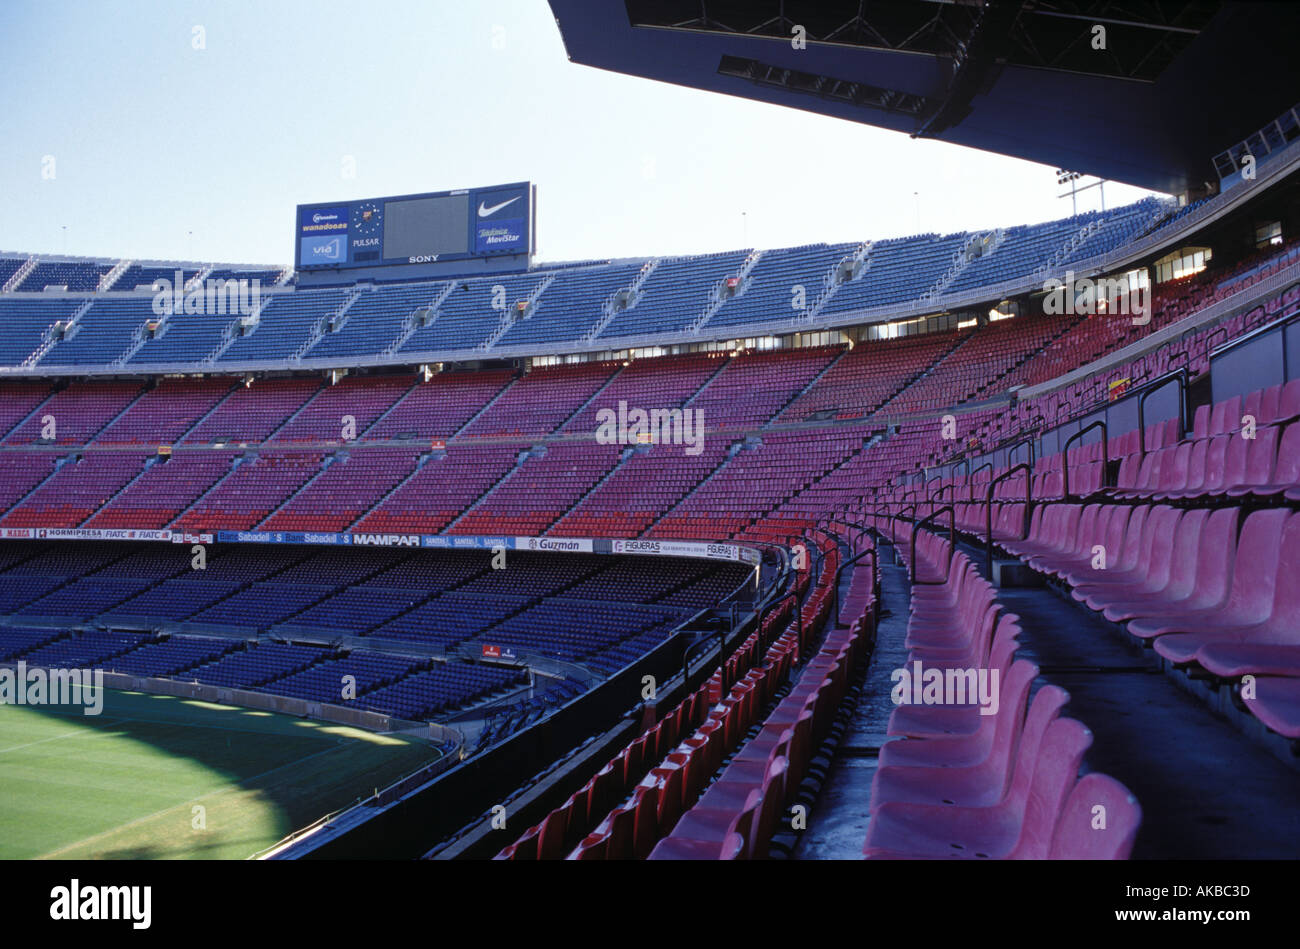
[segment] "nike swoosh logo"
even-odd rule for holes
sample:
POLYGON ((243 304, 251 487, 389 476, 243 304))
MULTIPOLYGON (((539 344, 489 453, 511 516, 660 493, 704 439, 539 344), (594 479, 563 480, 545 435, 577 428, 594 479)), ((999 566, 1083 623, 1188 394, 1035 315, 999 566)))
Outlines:
POLYGON ((497 211, 520 199, 520 195, 488 208, 481 201, 478 210, 478 217, 486 217, 492 215, 497 211))

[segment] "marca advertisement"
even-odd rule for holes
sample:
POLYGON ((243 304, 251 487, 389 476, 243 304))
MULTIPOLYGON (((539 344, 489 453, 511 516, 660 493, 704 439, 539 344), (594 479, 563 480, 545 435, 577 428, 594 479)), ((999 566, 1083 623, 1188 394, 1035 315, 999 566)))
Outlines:
POLYGON ((534 190, 529 182, 522 182, 488 187, 297 206, 295 237, 296 264, 299 271, 434 263, 480 257, 529 254, 532 249, 534 190))

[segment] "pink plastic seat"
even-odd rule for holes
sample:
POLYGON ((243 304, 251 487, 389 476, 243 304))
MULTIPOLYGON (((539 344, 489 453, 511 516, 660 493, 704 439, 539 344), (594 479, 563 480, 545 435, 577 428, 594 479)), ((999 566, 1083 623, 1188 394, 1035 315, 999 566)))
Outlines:
POLYGON ((1044 724, 1032 705, 1018 753, 1012 785, 1000 803, 990 807, 965 807, 906 804, 885 804, 872 817, 863 851, 868 858, 964 859, 1045 858, 1048 852, 1051 836, 1068 792, 1076 781, 1082 757, 1092 741, 1091 734, 1080 722, 1060 718, 1044 724))
POLYGON ((1293 582, 1300 564, 1300 519, 1285 511, 1259 511, 1247 518, 1233 576, 1233 593, 1225 609, 1190 632, 1161 636, 1156 643, 1157 652, 1176 663, 1189 663, 1199 659, 1200 650, 1209 645, 1239 644, 1257 646, 1294 646, 1300 643, 1300 583, 1293 582), (1272 544, 1274 528, 1280 523, 1280 538, 1276 547, 1272 544), (1247 532, 1253 529, 1248 543, 1247 532))
POLYGON ((1247 493, 1257 496, 1268 496, 1293 491, 1300 487, 1300 421, 1286 427, 1278 441, 1276 453, 1276 462, 1271 473, 1266 479, 1252 483, 1247 491, 1243 490, 1238 493, 1247 493))
POLYGON ((1197 549, 1195 576, 1187 596, 1175 603, 1158 601, 1134 610, 1127 626, 1129 633, 1140 638, 1150 638, 1179 630, 1168 625, 1183 616, 1202 618, 1222 606, 1228 597, 1236 542, 1235 531, 1228 529, 1236 523, 1239 512, 1233 508, 1213 512, 1204 528, 1197 549))
MULTIPOLYGON (((1219 677, 1236 679, 1247 674, 1286 676, 1300 678, 1300 644, 1243 643, 1215 641, 1201 646, 1195 657, 1198 664, 1219 677)), ((1296 628, 1292 626, 1291 633, 1297 632, 1296 628)))
MULTIPOLYGON (((977 764, 988 756, 992 743, 997 716, 981 716, 973 709, 976 729, 972 734, 934 736, 923 738, 900 737, 885 743, 880 750, 878 760, 879 766, 905 765, 926 766, 945 765, 955 767, 977 764)), ((1016 639, 1020 632, 1020 626, 1013 621, 1000 621, 987 668, 999 670, 1000 682, 1006 682, 1016 647, 1016 639)), ((905 708, 898 708, 895 714, 903 712, 905 708)), ((1007 620, 1010 614, 1004 614, 1003 620, 1007 620)))
POLYGON ((1210 437, 1199 443, 1205 445, 1203 460, 1198 466, 1195 453, 1189 463, 1189 473, 1187 486, 1180 490, 1170 490, 1157 493, 1161 499, 1176 499, 1196 497, 1211 493, 1221 487, 1224 482, 1227 450, 1232 440, 1231 436, 1222 435, 1215 437, 1210 437))
MULTIPOLYGON (((1127 572, 1137 563, 1142 535, 1149 507, 1142 506, 1134 508, 1122 508, 1113 512, 1107 523, 1106 532, 1101 541, 1106 557, 1105 571, 1127 572)), ((1094 581, 1102 571, 1094 568, 1095 556, 1090 548, 1088 561, 1085 566, 1066 572, 1063 578, 1072 585, 1094 581)))
MULTIPOLYGON (((1244 523, 1235 555, 1224 561, 1224 573, 1232 577, 1227 597, 1221 603, 1202 609, 1195 609, 1130 621, 1129 630, 1141 636, 1166 638, 1175 633, 1217 634, 1219 639, 1233 639, 1235 634, 1225 632, 1230 628, 1246 628, 1265 623, 1273 610, 1275 586, 1283 547, 1283 532, 1291 513, 1285 510, 1276 509, 1253 512, 1244 523)), ((1198 636, 1194 649, 1192 639, 1184 637, 1156 647, 1161 654, 1177 662, 1188 662, 1206 638, 1198 636)))
POLYGON ((1253 493, 1258 489, 1272 483, 1278 452, 1279 429, 1275 427, 1264 427, 1257 430, 1254 439, 1240 439, 1247 444, 1244 468, 1234 482, 1225 485, 1224 492, 1231 497, 1238 497, 1253 493))
MULTIPOLYGON (((1162 584, 1153 572, 1152 589, 1140 592, 1135 590, 1110 598, 1100 593, 1089 596, 1089 605, 1102 610, 1107 619, 1117 623, 1141 614, 1145 611, 1156 611, 1165 607, 1173 607, 1190 597, 1195 589, 1201 537, 1211 519, 1211 512, 1204 509, 1184 511, 1179 520, 1168 556, 1167 575, 1162 584)), ((1207 538, 1212 540, 1217 536, 1220 543, 1226 543, 1236 533, 1236 510, 1214 512, 1219 515, 1207 538)))
POLYGON ((1290 420, 1300 417, 1300 379, 1293 379, 1285 384, 1279 401, 1278 414, 1278 420, 1290 420))
POLYGON ((1049 859, 1122 860, 1129 858, 1142 818, 1142 811, 1136 799, 1124 785, 1109 776, 1099 773, 1090 773, 1079 779, 1063 806, 1048 855, 1049 859))
POLYGON ((1269 728, 1287 738, 1300 739, 1300 679, 1260 676, 1255 683, 1256 696, 1243 700, 1251 713, 1269 728))
MULTIPOLYGON (((1023 729, 1029 691, 1039 668, 1024 660, 1014 663, 1006 680, 998 682, 999 706, 996 715, 984 716, 994 721, 993 735, 988 755, 978 763, 961 765, 945 761, 931 766, 905 765, 881 765, 876 770, 871 788, 870 810, 874 811, 887 802, 983 807, 996 804, 1002 797, 1009 779, 1014 747, 1023 729)), ((935 743, 941 746, 954 743, 940 740, 935 743)))
POLYGON ((1172 544, 1182 512, 1172 507, 1161 506, 1155 508, 1143 518, 1140 528, 1140 536, 1134 538, 1131 522, 1129 534, 1125 539, 1125 549, 1119 562, 1093 574, 1092 578, 1073 585, 1071 593, 1074 599, 1086 602, 1092 609, 1100 609, 1106 602, 1159 589, 1167 582, 1171 564, 1172 544))

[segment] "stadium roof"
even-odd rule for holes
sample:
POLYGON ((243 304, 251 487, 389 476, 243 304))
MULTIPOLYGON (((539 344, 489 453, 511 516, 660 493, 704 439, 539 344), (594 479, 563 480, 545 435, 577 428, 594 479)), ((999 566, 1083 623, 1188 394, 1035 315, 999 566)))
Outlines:
POLYGON ((1153 0, 754 0, 550 0, 571 62, 795 108, 1039 162, 1167 193, 1198 191, 1218 178, 1211 159, 1294 106, 1300 87, 1300 65, 1291 47, 1300 26, 1300 4, 1153 0), (806 49, 794 48, 794 27, 806 29, 806 49), (1096 26, 1105 26, 1105 49, 1095 49, 1096 26))

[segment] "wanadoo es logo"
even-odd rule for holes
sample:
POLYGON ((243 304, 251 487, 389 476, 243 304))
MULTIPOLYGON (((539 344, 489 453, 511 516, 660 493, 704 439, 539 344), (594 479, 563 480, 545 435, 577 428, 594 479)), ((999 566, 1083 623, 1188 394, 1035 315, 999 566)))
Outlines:
POLYGON ((131 920, 134 929, 143 930, 151 926, 151 886, 81 886, 78 879, 73 878, 68 886, 56 886, 50 892, 51 900, 50 917, 55 920, 131 920))

